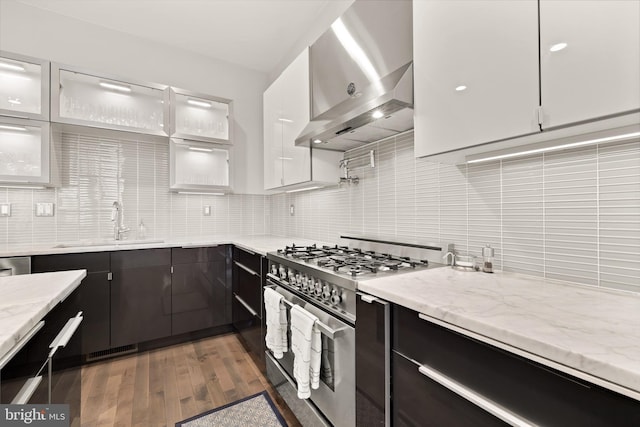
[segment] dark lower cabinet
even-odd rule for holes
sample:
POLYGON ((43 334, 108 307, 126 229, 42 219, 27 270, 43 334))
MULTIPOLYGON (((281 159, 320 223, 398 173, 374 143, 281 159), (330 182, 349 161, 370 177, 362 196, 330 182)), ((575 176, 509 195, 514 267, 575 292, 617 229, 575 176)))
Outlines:
POLYGON ((127 250, 111 253, 111 269, 113 277, 111 283, 111 308, 110 312, 111 322, 111 348, 125 346, 171 336, 172 311, 171 290, 171 249, 166 248, 161 249, 127 250))
POLYGON ((246 349, 252 357, 259 369, 266 373, 265 354, 265 338, 266 330, 263 305, 263 286, 268 266, 267 258, 238 247, 234 247, 233 256, 233 277, 232 298, 233 326, 238 333, 246 349))
MULTIPOLYGON (((110 270, 110 254, 106 252, 90 253, 45 255, 32 257, 32 272, 36 273, 83 269, 87 270, 87 275, 72 296, 67 298, 67 313, 56 323, 63 323, 52 326, 53 330, 59 330, 58 326, 63 326, 67 318, 74 315, 79 311, 83 311, 83 319, 80 329, 82 336, 81 348, 76 350, 80 355, 108 349, 110 344, 110 283, 108 279, 108 274, 110 270)), ((61 349, 61 355, 69 354, 72 349, 61 349)))
POLYGON ((359 293, 356 297, 356 313, 357 319, 355 331, 356 347, 356 425, 364 427, 373 426, 385 426, 387 421, 386 417, 390 417, 390 345, 390 303, 368 295, 359 293))
POLYGON ((640 426, 640 401, 635 400, 471 338, 420 318, 417 312, 395 305, 393 310, 393 410, 395 425, 458 425, 462 426, 493 425, 502 423, 480 407, 487 408, 486 403, 496 405, 510 414, 534 425, 555 426, 640 426), (456 389, 464 389, 461 394, 450 390, 456 389))
POLYGON ((172 248, 172 255, 173 270, 171 292, 171 328, 172 336, 231 323, 227 302, 229 292, 228 285, 229 281, 227 264, 229 247, 223 245, 215 247, 191 248, 172 248))

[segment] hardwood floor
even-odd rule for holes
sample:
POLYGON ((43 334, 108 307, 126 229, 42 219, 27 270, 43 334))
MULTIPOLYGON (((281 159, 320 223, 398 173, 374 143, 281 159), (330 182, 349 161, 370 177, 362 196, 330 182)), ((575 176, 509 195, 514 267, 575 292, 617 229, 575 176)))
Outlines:
POLYGON ((94 363, 82 367, 82 404, 81 408, 82 426, 173 426, 176 422, 267 389, 289 426, 301 426, 295 417, 273 389, 244 349, 234 333, 94 363))

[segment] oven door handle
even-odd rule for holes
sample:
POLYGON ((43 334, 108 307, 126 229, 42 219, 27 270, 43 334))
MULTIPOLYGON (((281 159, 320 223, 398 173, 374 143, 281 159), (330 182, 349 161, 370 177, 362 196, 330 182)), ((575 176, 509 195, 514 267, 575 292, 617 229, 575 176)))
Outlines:
MULTIPOLYGON (((337 336, 339 337, 342 332, 348 328, 344 327, 334 329, 319 320, 316 320, 315 324, 320 332, 329 338, 333 340, 337 336)), ((269 280, 267 282, 271 284, 264 287, 266 288, 270 288, 274 290, 278 285, 273 282, 269 280)), ((283 296, 282 301, 290 307, 292 307, 297 304, 295 304, 289 301, 283 296)))

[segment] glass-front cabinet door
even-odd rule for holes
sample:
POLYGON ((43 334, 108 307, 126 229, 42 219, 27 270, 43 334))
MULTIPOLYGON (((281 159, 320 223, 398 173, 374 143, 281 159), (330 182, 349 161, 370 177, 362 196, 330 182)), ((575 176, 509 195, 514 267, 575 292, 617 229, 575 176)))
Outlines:
POLYGON ((221 143, 230 143, 232 139, 230 125, 232 113, 231 100, 199 94, 184 90, 173 88, 170 89, 171 117, 171 137, 182 138, 221 143))
POLYGON ((50 156, 50 124, 47 122, 6 117, 0 117, 0 185, 5 184, 48 184, 50 180, 49 160, 50 156))
POLYGON ((68 67, 52 64, 52 121, 71 124, 166 136, 165 110, 168 103, 167 87, 163 85, 139 83, 93 74, 68 67))
POLYGON ((21 55, 0 51, 0 115, 48 121, 49 117, 49 84, 50 62, 21 55))
POLYGON ((231 190, 230 168, 231 156, 231 146, 183 139, 171 138, 170 143, 170 188, 174 191, 194 192, 225 193, 231 190))

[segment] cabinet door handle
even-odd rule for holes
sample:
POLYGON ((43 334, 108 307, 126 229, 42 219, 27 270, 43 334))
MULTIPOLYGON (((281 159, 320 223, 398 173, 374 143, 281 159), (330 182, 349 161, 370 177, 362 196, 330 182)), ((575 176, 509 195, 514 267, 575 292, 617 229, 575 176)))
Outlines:
POLYGON ((431 368, 424 365, 420 365, 418 370, 423 375, 462 397, 466 400, 498 418, 512 425, 520 427, 532 427, 536 425, 520 417, 481 395, 451 379, 439 372, 431 368))
POLYGON ((252 316, 257 317, 258 317, 258 313, 254 310, 243 300, 236 294, 234 292, 234 298, 242 305, 243 305, 246 310, 249 311, 252 316))
POLYGON ((234 261, 234 264, 251 274, 255 276, 259 276, 259 274, 251 269, 240 263, 236 261, 234 261))
POLYGON ((371 304, 375 302, 382 305, 386 305, 385 306, 389 304, 388 302, 381 299, 372 295, 359 292, 355 293, 360 297, 362 301, 371 304))

